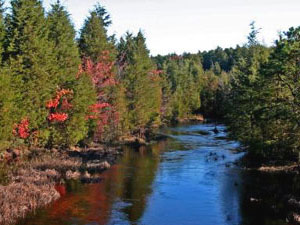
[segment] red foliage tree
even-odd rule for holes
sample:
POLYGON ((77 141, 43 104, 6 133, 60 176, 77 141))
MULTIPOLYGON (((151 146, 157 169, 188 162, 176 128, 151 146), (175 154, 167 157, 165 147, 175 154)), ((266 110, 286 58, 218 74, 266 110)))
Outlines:
POLYGON ((24 118, 24 120, 23 118, 19 124, 15 124, 13 130, 13 132, 14 136, 18 137, 22 139, 26 139, 30 136, 29 125, 29 120, 28 118, 24 118))
POLYGON ((89 58, 83 59, 83 63, 79 68, 79 72, 77 76, 80 76, 83 72, 89 75, 97 91, 97 103, 89 107, 90 114, 85 118, 89 119, 93 119, 97 121, 97 129, 96 138, 101 138, 105 128, 105 126, 111 123, 115 124, 118 123, 118 116, 116 111, 111 103, 112 102, 111 97, 107 94, 106 89, 113 86, 117 85, 116 76, 114 72, 114 68, 115 62, 111 59, 109 51, 103 51, 99 59, 96 63, 89 58))
POLYGON ((69 103, 69 99, 67 97, 73 94, 73 91, 72 91, 68 89, 64 89, 57 91, 55 98, 47 102, 46 106, 49 110, 49 116, 47 117, 50 122, 63 122, 67 120, 68 118, 68 114, 64 112, 56 112, 59 111, 66 111, 72 108, 72 104, 69 103))
POLYGON ((52 113, 48 116, 48 120, 51 122, 63 122, 67 120, 68 118, 68 114, 64 113, 52 113))

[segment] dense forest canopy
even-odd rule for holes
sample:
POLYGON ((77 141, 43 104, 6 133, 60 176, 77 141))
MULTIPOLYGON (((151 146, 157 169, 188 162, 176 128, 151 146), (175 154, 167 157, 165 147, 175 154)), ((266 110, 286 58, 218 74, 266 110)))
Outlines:
POLYGON ((11 0, 11 11, 5 11, 2 0, 0 4, 0 58, 1 62, 0 77, 0 153, 10 148, 65 147, 88 144, 93 141, 110 143, 124 136, 134 136, 146 139, 153 129, 174 121, 188 120, 192 115, 201 113, 206 117, 220 120, 226 123, 232 136, 248 146, 251 154, 262 159, 295 159, 300 149, 299 141, 300 135, 300 27, 290 29, 279 36, 274 46, 266 47, 257 40, 258 29, 251 22, 247 45, 224 49, 220 48, 195 54, 186 53, 182 55, 171 54, 163 56, 150 57, 142 31, 136 34, 127 33, 119 40, 107 33, 111 20, 109 13, 98 3, 86 19, 77 38, 69 13, 58 0, 47 13, 39 0, 11 0))

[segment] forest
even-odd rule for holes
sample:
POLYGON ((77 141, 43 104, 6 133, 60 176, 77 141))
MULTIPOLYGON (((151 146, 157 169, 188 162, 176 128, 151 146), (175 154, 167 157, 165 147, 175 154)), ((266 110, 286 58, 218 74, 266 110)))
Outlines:
POLYGON ((300 147, 300 27, 290 29, 280 34, 277 41, 270 48, 257 40, 259 29, 251 22, 247 43, 241 46, 223 49, 219 47, 214 50, 199 52, 195 54, 188 53, 151 56, 146 44, 146 38, 142 32, 124 34, 119 40, 114 36, 108 35, 108 29, 112 22, 109 14, 101 4, 97 4, 86 19, 78 34, 66 9, 60 1, 53 4, 50 10, 46 12, 40 0, 12 0, 9 10, 4 7, 4 1, 1 0, 0 21, 0 154, 2 158, 7 149, 49 149, 56 148, 65 149, 71 146, 86 146, 93 142, 112 144, 127 136, 146 138, 158 128, 179 121, 189 120, 194 115, 202 114, 206 117, 226 124, 231 137, 245 145, 251 157, 256 160, 267 161, 276 160, 281 161, 290 160, 297 161, 300 147))

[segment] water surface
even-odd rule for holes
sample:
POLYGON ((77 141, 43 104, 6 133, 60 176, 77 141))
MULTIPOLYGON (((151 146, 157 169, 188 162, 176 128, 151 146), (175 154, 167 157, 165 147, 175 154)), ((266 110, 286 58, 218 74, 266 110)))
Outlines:
POLYGON ((212 131, 214 126, 210 124, 199 124, 169 128, 162 131, 171 137, 153 145, 136 149, 125 147, 123 156, 116 165, 102 174, 103 181, 98 184, 82 184, 78 182, 69 182, 66 186, 58 187, 63 197, 46 208, 28 216, 20 225, 112 225, 116 224, 161 225, 228 225, 243 224, 248 225, 287 224, 286 219, 289 213, 284 205, 280 204, 287 195, 286 193, 299 193, 299 183, 295 177, 265 174, 242 170, 233 163, 245 154, 235 151, 239 146, 238 142, 226 140, 225 126, 217 126, 220 132, 216 134, 212 131))

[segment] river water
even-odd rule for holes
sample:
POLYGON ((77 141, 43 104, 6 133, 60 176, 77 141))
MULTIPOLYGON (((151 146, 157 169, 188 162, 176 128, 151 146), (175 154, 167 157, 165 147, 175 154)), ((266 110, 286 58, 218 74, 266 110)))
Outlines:
POLYGON ((134 224, 141 225, 231 225, 239 224, 260 225, 290 224, 285 221, 289 214, 287 207, 283 204, 284 200, 289 197, 286 193, 299 194, 299 182, 295 176, 263 174, 257 172, 244 170, 233 164, 244 154, 237 151, 239 144, 226 138, 226 131, 224 125, 217 126, 220 132, 216 135, 213 131, 214 125, 208 124, 193 124, 169 128, 162 131, 170 137, 150 146, 135 149, 124 146, 124 156, 109 170, 100 175, 104 180, 97 184, 82 184, 78 182, 70 182, 64 187, 60 187, 63 197, 46 208, 38 210, 19 223, 21 225, 120 225, 134 224))

